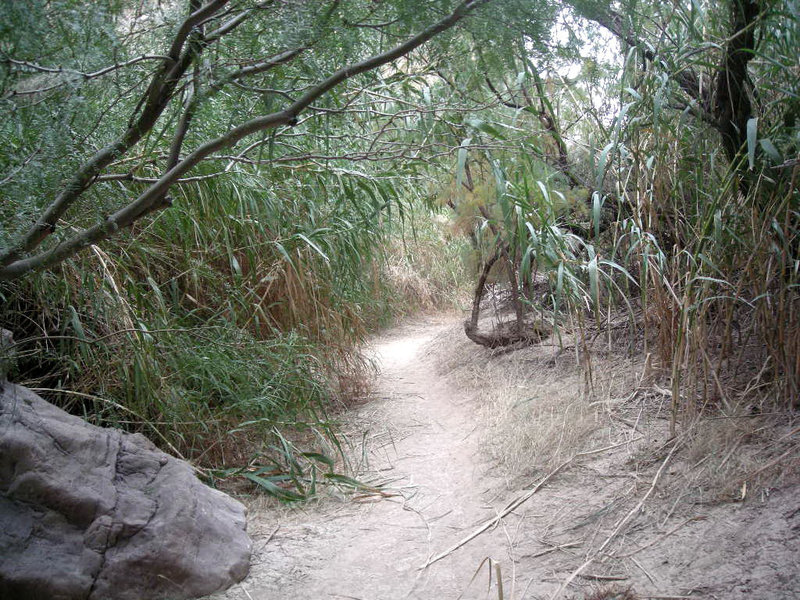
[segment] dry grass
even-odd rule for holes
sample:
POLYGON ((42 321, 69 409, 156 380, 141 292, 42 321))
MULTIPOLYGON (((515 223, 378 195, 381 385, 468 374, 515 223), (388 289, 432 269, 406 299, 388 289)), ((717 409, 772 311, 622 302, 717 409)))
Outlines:
POLYGON ((687 442, 680 474, 680 485, 689 492, 690 499, 699 503, 712 503, 743 500, 762 497, 769 494, 771 490, 800 482, 800 433, 796 420, 787 420, 785 415, 754 415, 742 414, 714 416, 697 421, 686 433, 687 442))
MULTIPOLYGON (((667 374, 653 363, 656 359, 635 354, 632 358, 601 340, 592 347, 590 361, 576 347, 581 348, 580 340, 563 337, 563 351, 553 339, 511 352, 492 351, 469 342, 459 325, 433 340, 429 349, 442 372, 475 398, 487 430, 483 442, 488 456, 511 479, 549 471, 579 452, 628 439, 639 439, 631 456, 630 468, 645 467, 657 461, 668 437, 671 398, 667 374)), ((751 404, 724 412, 714 409, 699 412, 693 423, 686 423, 680 433, 684 443, 664 484, 676 498, 693 503, 716 503, 761 497, 771 489, 800 482, 800 431, 797 414, 787 412, 762 414, 751 404)))
POLYGON ((488 426, 484 444, 492 459, 510 475, 523 476, 536 472, 548 471, 577 453, 605 443, 614 443, 613 410, 636 386, 643 367, 642 360, 634 361, 612 354, 594 356, 591 361, 592 380, 587 377, 587 364, 583 355, 566 344, 563 350, 552 340, 507 353, 498 352, 479 347, 466 339, 461 328, 454 328, 433 342, 432 350, 439 358, 439 365, 461 389, 472 390, 480 408, 481 419, 488 426))
POLYGON ((585 600, 637 600, 638 598, 629 587, 625 588, 618 586, 606 586, 597 589, 585 596, 585 600))
POLYGON ((443 300, 434 284, 425 275, 414 268, 409 262, 402 259, 402 257, 392 256, 387 261, 384 275, 389 288, 402 300, 402 304, 416 307, 421 311, 429 311, 441 305, 443 300))
POLYGON ((427 313, 436 310, 447 310, 462 304, 469 293, 470 279, 462 257, 467 250, 467 241, 461 238, 454 239, 448 231, 447 221, 427 214, 421 218, 415 218, 412 230, 400 233, 388 240, 385 250, 385 261, 380 272, 373 273, 376 287, 384 286, 395 315, 427 313))

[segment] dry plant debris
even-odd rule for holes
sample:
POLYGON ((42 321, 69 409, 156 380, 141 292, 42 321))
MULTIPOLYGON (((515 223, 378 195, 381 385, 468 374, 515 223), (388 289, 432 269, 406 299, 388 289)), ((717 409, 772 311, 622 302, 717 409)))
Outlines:
MULTIPOLYGON (((509 352, 494 352, 465 341, 457 319, 442 322, 424 321, 388 332, 375 343, 382 370, 375 399, 346 416, 350 462, 368 485, 383 484, 384 498, 329 498, 280 515, 280 529, 270 511, 257 511, 254 523, 265 521, 261 557, 244 588, 253 600, 284 596, 388 600, 435 598, 542 600, 552 598, 579 600, 796 598, 800 593, 800 500, 797 463, 798 427, 790 417, 777 425, 773 415, 714 416, 681 425, 679 436, 670 438, 670 387, 651 360, 627 357, 606 348, 591 355, 593 379, 585 380, 586 359, 565 341, 566 351, 548 342, 509 352)), ((247 597, 231 592, 218 598, 233 600, 247 597)))

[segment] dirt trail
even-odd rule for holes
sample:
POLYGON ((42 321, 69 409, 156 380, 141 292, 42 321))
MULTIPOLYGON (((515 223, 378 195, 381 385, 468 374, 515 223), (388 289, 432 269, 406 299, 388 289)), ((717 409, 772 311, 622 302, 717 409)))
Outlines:
MULTIPOLYGON (((456 598, 463 592, 470 599, 469 581, 486 556, 502 560, 508 540, 501 531, 489 533, 459 553, 457 560, 445 559, 423 570, 427 559, 451 545, 475 525, 495 515, 486 493, 497 487, 480 456, 475 412, 467 400, 440 378, 421 348, 448 324, 430 321, 397 329, 377 342, 374 350, 381 367, 377 399, 358 409, 352 419, 355 427, 369 427, 365 448, 369 468, 398 495, 378 501, 340 503, 329 501, 280 515, 281 523, 270 524, 268 512, 252 519, 256 551, 251 576, 240 586, 236 586, 218 598, 358 598, 363 600, 417 598, 456 598)), ((477 578, 472 588, 480 588, 480 598, 486 593, 486 578, 477 578)))
MULTIPOLYGON (((650 432, 625 423, 599 429, 603 437, 595 447, 605 449, 564 469, 535 495, 497 525, 426 568, 427 560, 451 547, 488 520, 543 475, 509 481, 500 479, 480 446, 486 428, 474 399, 436 371, 434 357, 426 353, 426 343, 455 325, 450 319, 430 319, 395 329, 375 341, 374 354, 382 369, 375 399, 345 415, 345 425, 362 480, 384 483, 393 496, 381 499, 373 495, 360 500, 325 498, 296 509, 252 509, 249 527, 255 543, 251 575, 215 600, 320 599, 381 600, 531 599, 550 598, 589 556, 596 559, 574 579, 564 598, 583 598, 609 586, 633 587, 639 598, 792 599, 800 596, 800 485, 761 494, 760 500, 742 504, 685 502, 686 490, 672 496, 650 485, 664 458, 664 422, 653 421, 650 432), (500 567, 503 595, 498 588, 497 570, 490 581, 487 557, 500 567), (619 533, 612 544, 602 544, 616 529, 619 533), (651 461, 632 460, 643 453, 654 456, 651 461), (616 528, 626 514, 625 528, 616 528)), ((478 350, 468 349, 481 370, 487 363, 478 350)), ((673 462, 664 472, 664 480, 680 470, 673 462)), ((593 597, 611 600, 625 597, 608 593, 593 597)))

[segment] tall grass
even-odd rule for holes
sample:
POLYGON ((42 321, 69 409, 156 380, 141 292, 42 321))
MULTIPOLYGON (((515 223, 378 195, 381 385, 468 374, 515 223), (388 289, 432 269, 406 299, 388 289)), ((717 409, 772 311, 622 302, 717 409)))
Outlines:
POLYGON ((385 261, 381 272, 378 276, 387 293, 392 315, 398 316, 437 310, 445 311, 464 308, 470 282, 469 262, 470 248, 466 239, 455 231, 445 213, 437 211, 432 213, 419 205, 409 213, 409 220, 400 228, 390 232, 384 252, 385 261))
MULTIPOLYGON (((669 25, 684 32, 674 38, 679 47, 662 62, 642 68, 634 48, 628 52, 622 72, 608 73, 609 95, 616 94, 617 113, 609 123, 592 105, 576 106, 581 92, 563 84, 563 100, 547 98, 547 105, 565 111, 558 121, 590 114, 599 127, 578 142, 589 143, 595 151, 583 154, 575 148, 572 172, 583 173, 590 193, 585 211, 566 211, 567 199, 584 190, 566 188, 563 174, 549 161, 541 139, 552 134, 524 115, 527 109, 495 114, 497 122, 463 129, 464 140, 486 146, 491 142, 515 143, 520 151, 470 151, 470 157, 460 156, 454 177, 464 206, 469 194, 461 188, 469 162, 476 189, 494 188, 494 194, 484 199, 485 211, 474 215, 474 230, 482 256, 491 257, 501 248, 512 262, 529 308, 549 319, 558 337, 564 327, 576 332, 591 377, 589 337, 618 328, 620 315, 627 319, 631 350, 639 343, 665 377, 672 396, 672 431, 708 409, 730 413, 796 410, 800 389, 800 200, 796 108, 800 92, 796 64, 798 19, 773 7, 765 15, 764 31, 782 31, 773 39, 764 39, 750 67, 754 85, 765 93, 759 96, 740 163, 730 164, 717 131, 687 109, 676 110, 677 85, 672 74, 688 68, 703 73, 720 58, 711 44, 704 52, 696 51, 697 24, 674 22, 669 25)), ((708 23, 705 35, 725 34, 727 22, 708 23)))
POLYGON ((173 207, 118 241, 90 250, 56 269, 2 287, 2 323, 15 334, 20 359, 12 378, 93 422, 142 432, 164 448, 216 473, 256 474, 252 480, 270 493, 293 500, 311 491, 301 478, 320 475, 320 483, 347 481, 331 474, 338 445, 333 420, 339 406, 365 393, 371 379, 371 367, 358 350, 368 332, 415 306, 430 307, 451 301, 459 274, 433 258, 445 241, 429 222, 421 228, 406 222, 397 190, 384 183, 340 181, 338 186, 315 174, 273 180, 240 174, 180 188, 173 207), (432 268, 439 268, 438 278, 430 276, 432 268))
MULTIPOLYGON (((658 353, 670 377, 673 406, 673 431, 679 418, 690 421, 707 406, 730 412, 745 410, 790 410, 795 408, 800 386, 798 245, 800 222, 798 210, 797 169, 779 165, 788 157, 798 128, 783 120, 800 94, 794 62, 789 56, 797 47, 795 16, 784 35, 764 41, 751 71, 756 86, 768 89, 780 82, 781 93, 759 99, 760 119, 752 119, 742 164, 725 161, 716 131, 680 112, 666 108, 671 93, 666 76, 657 69, 644 73, 629 63, 620 82, 622 108, 616 122, 622 134, 612 153, 609 173, 621 183, 616 196, 625 218, 615 224, 617 258, 639 277, 640 299, 646 323, 656 325, 658 353), (739 183, 743 177, 752 182, 745 193, 739 183)), ((703 58, 688 52, 674 68, 704 69, 703 58)))

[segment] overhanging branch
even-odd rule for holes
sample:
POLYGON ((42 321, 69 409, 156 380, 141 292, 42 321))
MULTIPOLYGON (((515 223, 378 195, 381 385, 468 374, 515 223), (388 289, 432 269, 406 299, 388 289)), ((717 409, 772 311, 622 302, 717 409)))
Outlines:
MULTIPOLYGON (((320 97, 341 83, 355 76, 375 69, 407 54, 456 24, 477 8, 492 0, 463 0, 450 14, 394 48, 338 70, 307 91, 298 99, 283 110, 249 120, 221 136, 202 144, 168 171, 134 200, 93 226, 79 232, 50 249, 25 258, 23 254, 35 248, 54 227, 57 220, 82 192, 86 185, 103 168, 138 141, 144 132, 152 127, 177 83, 176 72, 180 72, 180 61, 187 53, 182 53, 174 66, 165 63, 166 83, 155 76, 148 94, 148 100, 138 121, 120 140, 96 154, 81 170, 20 243, 1 255, 0 280, 16 279, 33 270, 54 265, 89 245, 102 241, 119 230, 129 226, 144 215, 161 208, 168 189, 206 157, 232 146, 249 135, 286 125, 294 125, 300 113, 320 97)), ((179 30, 170 49, 170 56, 181 49, 188 35, 186 22, 199 23, 210 16, 212 7, 218 9, 226 3, 222 0, 217 0, 208 3, 188 17, 179 30)), ((183 71, 191 64, 191 60, 186 60, 183 71)))

